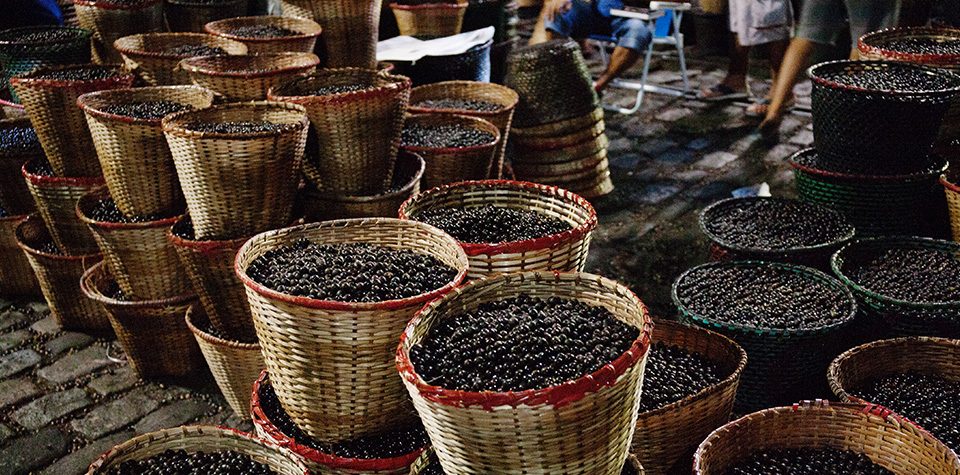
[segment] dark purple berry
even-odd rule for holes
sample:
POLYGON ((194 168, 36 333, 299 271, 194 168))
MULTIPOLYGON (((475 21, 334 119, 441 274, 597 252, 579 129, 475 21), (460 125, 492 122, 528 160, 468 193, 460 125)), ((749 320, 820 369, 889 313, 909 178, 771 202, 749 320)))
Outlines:
POLYGON ((769 450, 754 454, 750 458, 735 465, 726 471, 726 475, 796 475, 819 474, 850 475, 890 475, 894 473, 876 464, 865 455, 849 451, 843 451, 831 448, 818 449, 798 448, 769 450))
POLYGON ((186 110, 194 110, 193 106, 186 104, 182 104, 170 101, 139 101, 112 105, 103 108, 103 112, 118 115, 140 119, 160 119, 169 114, 186 110))
POLYGON ((496 103, 480 100, 448 98, 442 98, 440 99, 428 99, 411 105, 411 107, 444 110, 462 110, 471 111, 492 112, 501 110, 503 107, 496 103))
POLYGON ((572 229, 571 225, 565 221, 530 210, 515 209, 490 205, 468 208, 440 208, 426 211, 416 216, 416 220, 432 225, 444 231, 461 243, 496 243, 522 241, 558 234, 572 229))
POLYGON ((717 364, 698 353, 687 351, 676 346, 669 346, 660 341, 650 347, 644 375, 640 406, 640 413, 654 410, 693 395, 723 380, 724 376, 717 364))
POLYGON ((299 32, 274 25, 253 25, 234 28, 226 31, 227 34, 243 38, 278 38, 302 35, 299 32))
POLYGON ((401 137, 401 144, 406 147, 443 148, 459 148, 486 145, 493 143, 495 139, 495 134, 458 124, 431 126, 416 124, 409 124, 404 127, 401 137))

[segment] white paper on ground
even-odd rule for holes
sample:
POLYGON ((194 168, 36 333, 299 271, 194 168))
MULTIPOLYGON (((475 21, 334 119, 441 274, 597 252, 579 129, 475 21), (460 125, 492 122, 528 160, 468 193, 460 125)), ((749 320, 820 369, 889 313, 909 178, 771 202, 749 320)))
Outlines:
POLYGON ((415 61, 426 56, 442 56, 462 54, 474 47, 485 43, 493 38, 495 28, 492 26, 448 37, 427 40, 421 40, 408 36, 400 36, 378 42, 377 49, 377 61, 415 61))

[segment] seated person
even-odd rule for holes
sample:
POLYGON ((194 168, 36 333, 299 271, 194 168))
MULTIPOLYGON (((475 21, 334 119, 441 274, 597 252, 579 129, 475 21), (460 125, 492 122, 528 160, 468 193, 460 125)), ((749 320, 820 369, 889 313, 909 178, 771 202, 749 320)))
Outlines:
POLYGON ((61 12, 55 0, 8 0, 1 2, 9 13, 0 17, 0 30, 17 27, 41 25, 61 25, 63 21, 61 12))

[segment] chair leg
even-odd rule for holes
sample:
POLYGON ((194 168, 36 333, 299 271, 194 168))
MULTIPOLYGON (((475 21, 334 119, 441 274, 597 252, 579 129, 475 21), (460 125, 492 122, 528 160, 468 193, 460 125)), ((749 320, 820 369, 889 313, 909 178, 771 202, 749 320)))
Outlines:
POLYGON ((685 93, 689 92, 689 84, 684 51, 684 39, 682 34, 677 34, 677 46, 682 77, 683 83, 683 92, 685 93))
POLYGON ((634 105, 629 108, 623 108, 610 105, 601 105, 604 109, 618 112, 622 114, 629 115, 633 114, 640 110, 644 96, 647 83, 647 79, 653 50, 653 45, 652 43, 647 47, 641 79, 639 84, 633 83, 625 83, 615 79, 610 86, 615 86, 626 87, 637 90, 637 96, 634 105))

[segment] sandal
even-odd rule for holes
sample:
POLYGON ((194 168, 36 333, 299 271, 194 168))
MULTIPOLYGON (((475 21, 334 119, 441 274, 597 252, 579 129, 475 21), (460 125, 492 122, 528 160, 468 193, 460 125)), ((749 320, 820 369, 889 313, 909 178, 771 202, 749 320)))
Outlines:
POLYGON ((745 91, 741 92, 721 83, 712 86, 706 90, 700 91, 696 94, 698 99, 710 102, 731 100, 747 98, 749 94, 745 91))
MULTIPOLYGON (((745 110, 745 116, 753 118, 765 117, 768 112, 772 101, 768 98, 762 98, 751 103, 745 110)), ((784 105, 784 113, 791 111, 795 105, 795 99, 792 99, 784 105)))

